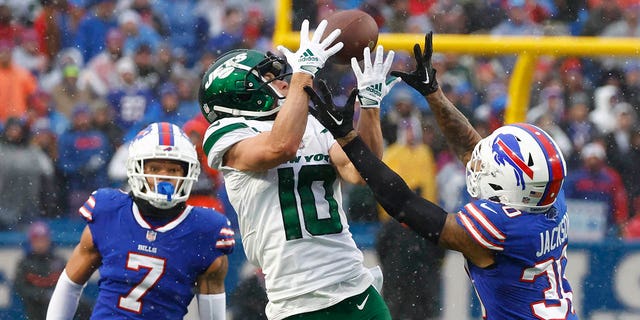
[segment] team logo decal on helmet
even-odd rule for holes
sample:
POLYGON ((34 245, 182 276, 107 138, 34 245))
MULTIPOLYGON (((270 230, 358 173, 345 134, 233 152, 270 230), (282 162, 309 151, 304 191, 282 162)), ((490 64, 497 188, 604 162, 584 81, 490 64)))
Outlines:
POLYGON ((253 50, 240 49, 230 51, 217 59, 208 69, 203 76, 199 90, 199 100, 202 112, 209 122, 226 117, 244 117, 248 119, 265 119, 274 118, 280 107, 285 97, 272 83, 289 75, 285 72, 286 62, 281 58, 276 56, 269 52, 266 54, 253 50))
POLYGON ((526 131, 534 137, 544 155, 549 182, 541 199, 538 205, 545 206, 549 206, 554 203, 557 196, 561 188, 563 181, 566 176, 566 164, 560 149, 549 135, 538 127, 524 123, 520 123, 514 125, 526 131))
POLYGON ((504 134, 499 134, 494 141, 492 148, 494 154, 494 158, 497 163, 501 165, 505 165, 507 164, 513 167, 516 178, 517 184, 523 188, 525 188, 524 173, 531 179, 533 179, 533 170, 525 163, 516 137, 512 135, 504 134))
POLYGON ((491 199, 516 208, 533 212, 544 211, 554 203, 560 191, 566 172, 566 165, 563 157, 557 146, 550 136, 538 127, 524 123, 502 126, 477 144, 467 165, 467 189, 471 196, 483 199, 491 199))
POLYGON ((242 52, 228 60, 224 61, 221 65, 216 68, 209 74, 205 83, 205 89, 209 88, 215 79, 222 79, 226 78, 231 75, 235 68, 244 69, 239 63, 247 59, 247 52, 242 52))

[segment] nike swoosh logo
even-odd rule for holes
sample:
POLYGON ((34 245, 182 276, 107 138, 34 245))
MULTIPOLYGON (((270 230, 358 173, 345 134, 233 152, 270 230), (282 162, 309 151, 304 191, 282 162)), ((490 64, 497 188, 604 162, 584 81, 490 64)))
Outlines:
POLYGON ((489 205, 485 203, 481 203, 480 206, 485 209, 497 214, 497 212, 489 206, 489 205))
POLYGON ((429 73, 427 69, 425 67, 426 75, 425 73, 426 77, 426 79, 422 82, 425 84, 429 84, 430 80, 429 73))
POLYGON ((359 304, 355 305, 357 306, 358 310, 363 310, 365 306, 367 301, 368 301, 369 295, 367 295, 364 300, 363 300, 361 304, 359 304))
POLYGON ((341 125, 343 123, 343 119, 339 120, 334 117, 330 112, 327 112, 329 115, 337 125, 341 125))

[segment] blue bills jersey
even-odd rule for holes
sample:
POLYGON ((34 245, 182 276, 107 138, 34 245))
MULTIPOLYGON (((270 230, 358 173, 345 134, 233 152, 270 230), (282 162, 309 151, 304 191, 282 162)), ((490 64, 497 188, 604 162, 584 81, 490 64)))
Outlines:
POLYGON ((95 245, 102 258, 102 264, 99 268, 99 294, 93 310, 92 319, 182 319, 187 312, 187 307, 193 298, 196 279, 220 256, 231 253, 234 246, 234 233, 227 218, 211 209, 189 206, 175 219, 162 226, 152 227, 139 212, 130 195, 119 190, 111 189, 100 189, 93 193, 79 211, 87 222, 95 245))
POLYGON ((565 271, 567 263, 566 252, 568 241, 568 218, 564 192, 560 192, 557 200, 550 210, 545 213, 531 213, 517 210, 489 200, 476 200, 464 206, 456 217, 457 221, 478 244, 495 252, 495 264, 487 268, 480 268, 467 261, 466 268, 481 302, 484 319, 577 319, 572 302, 573 294, 569 283, 565 277, 565 271))

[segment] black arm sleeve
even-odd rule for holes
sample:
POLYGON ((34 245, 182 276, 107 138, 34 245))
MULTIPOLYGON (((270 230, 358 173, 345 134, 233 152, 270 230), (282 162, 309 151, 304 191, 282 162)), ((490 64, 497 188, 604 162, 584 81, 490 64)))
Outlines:
POLYGON ((410 189, 402 178, 374 155, 360 138, 357 137, 343 147, 343 149, 363 178, 372 190, 376 199, 385 210, 395 219, 406 224, 417 233, 429 240, 437 244, 446 219, 447 213, 439 206, 417 195, 410 189))

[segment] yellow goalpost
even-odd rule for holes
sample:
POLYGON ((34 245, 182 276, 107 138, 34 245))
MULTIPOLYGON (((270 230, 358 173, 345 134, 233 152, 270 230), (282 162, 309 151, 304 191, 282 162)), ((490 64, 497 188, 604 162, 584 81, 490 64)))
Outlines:
MULTIPOLYGON (((505 112, 505 123, 511 123, 524 121, 527 112, 532 78, 536 61, 539 56, 600 56, 605 57, 618 56, 622 57, 626 56, 640 59, 640 38, 618 38, 558 36, 543 36, 537 37, 513 36, 467 35, 439 34, 433 38, 434 52, 453 53, 489 56, 508 55, 514 54, 518 57, 509 82, 507 105, 505 112)), ((273 42, 292 48, 298 45, 299 37, 299 32, 292 30, 292 0, 278 0, 276 7, 276 15, 273 42)), ((414 43, 424 44, 424 34, 380 33, 377 43, 383 45, 385 49, 404 50, 411 53, 414 43)))

